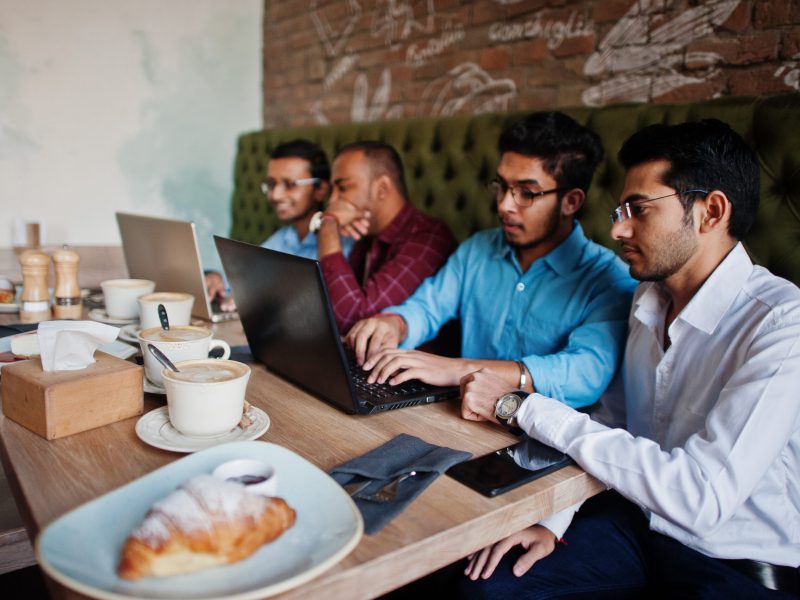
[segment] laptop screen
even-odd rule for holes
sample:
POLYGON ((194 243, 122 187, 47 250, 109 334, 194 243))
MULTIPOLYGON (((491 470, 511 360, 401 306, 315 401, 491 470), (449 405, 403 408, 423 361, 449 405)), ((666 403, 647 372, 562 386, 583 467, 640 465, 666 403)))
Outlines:
POLYGON ((220 237, 213 236, 234 296, 244 331, 253 355, 269 369, 349 413, 357 412, 345 364, 345 355, 334 320, 319 264, 316 260, 299 257, 220 237))

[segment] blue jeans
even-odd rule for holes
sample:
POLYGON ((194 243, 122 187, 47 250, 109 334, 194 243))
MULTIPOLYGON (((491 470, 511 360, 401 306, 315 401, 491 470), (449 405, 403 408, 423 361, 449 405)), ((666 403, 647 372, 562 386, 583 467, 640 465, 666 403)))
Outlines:
POLYGON ((650 530, 644 513, 635 505, 614 492, 605 492, 586 502, 565 535, 566 544, 558 544, 552 554, 538 562, 522 577, 513 576, 512 567, 522 552, 519 546, 507 554, 489 579, 472 582, 463 575, 459 580, 460 596, 469 599, 506 598, 515 600, 561 598, 688 598, 721 599, 792 598, 787 594, 770 590, 725 564, 691 549, 673 539, 650 530))

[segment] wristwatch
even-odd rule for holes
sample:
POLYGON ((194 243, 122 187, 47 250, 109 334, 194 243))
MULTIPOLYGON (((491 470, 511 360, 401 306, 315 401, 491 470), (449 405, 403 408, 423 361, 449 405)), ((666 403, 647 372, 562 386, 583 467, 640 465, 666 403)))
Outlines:
POLYGON ((309 231, 312 233, 316 233, 320 228, 322 223, 323 215, 323 211, 319 211, 313 214, 309 222, 309 231))
POLYGON ((505 394, 498 399, 495 404, 495 417, 500 423, 510 427, 516 427, 516 416, 528 393, 522 390, 516 390, 516 391, 505 394))

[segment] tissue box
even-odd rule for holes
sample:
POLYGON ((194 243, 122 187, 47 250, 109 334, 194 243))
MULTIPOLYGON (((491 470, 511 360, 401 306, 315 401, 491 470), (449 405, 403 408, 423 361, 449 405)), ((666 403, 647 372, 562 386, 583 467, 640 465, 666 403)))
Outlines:
POLYGON ((43 437, 50 440, 81 432, 141 414, 143 410, 143 368, 133 363, 99 351, 94 356, 97 362, 83 370, 44 372, 39 358, 6 365, 2 371, 2 408, 5 416, 43 437))

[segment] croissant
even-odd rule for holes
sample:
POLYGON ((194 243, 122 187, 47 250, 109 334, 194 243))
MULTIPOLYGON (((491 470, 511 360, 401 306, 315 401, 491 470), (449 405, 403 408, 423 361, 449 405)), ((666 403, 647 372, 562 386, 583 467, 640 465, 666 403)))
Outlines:
POLYGON ((201 475, 190 479, 173 492, 152 506, 140 526, 133 531, 124 544, 117 572, 120 577, 131 580, 149 576, 167 576, 191 572, 240 560, 252 554, 261 546, 276 539, 295 523, 296 513, 283 499, 267 497, 248 492, 242 484, 224 481, 209 475, 201 475))

